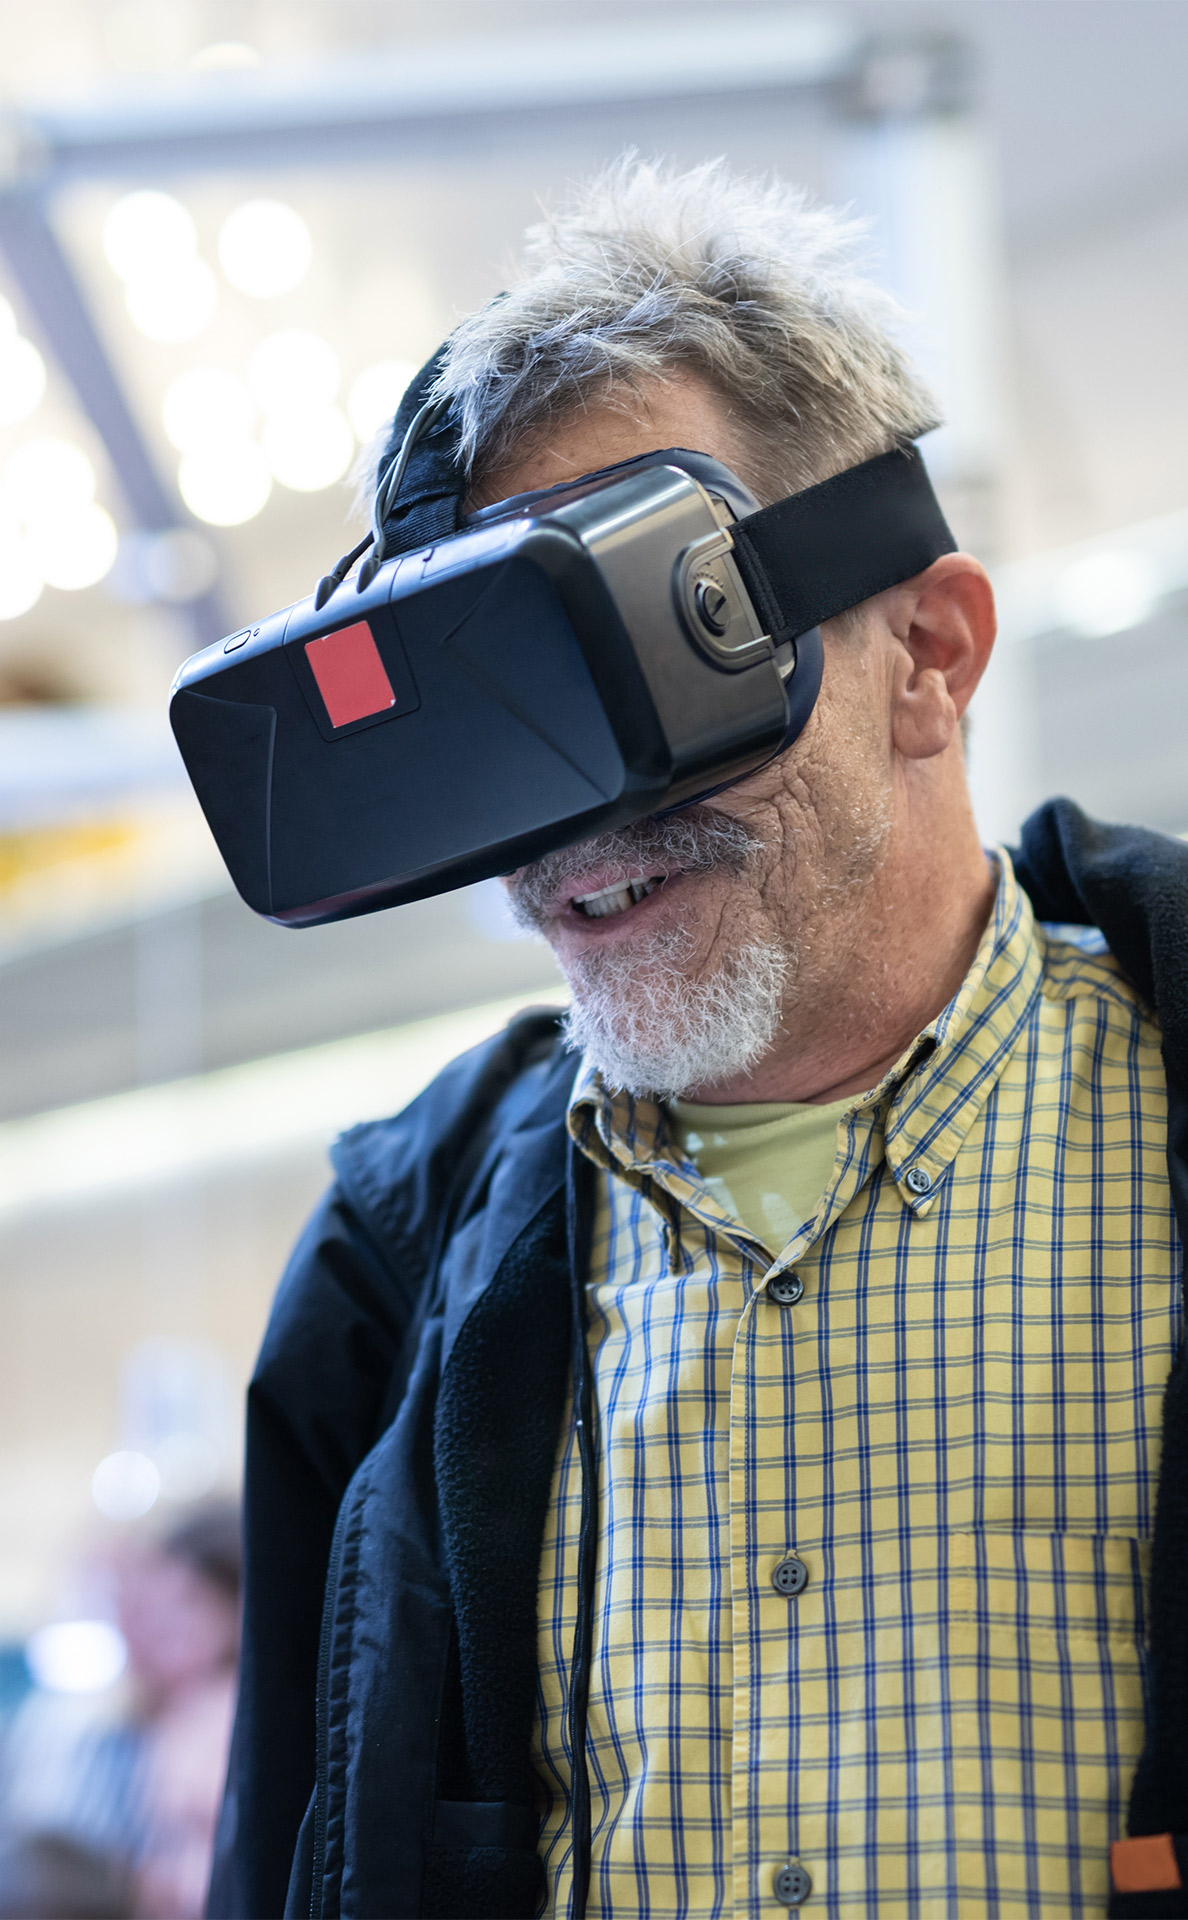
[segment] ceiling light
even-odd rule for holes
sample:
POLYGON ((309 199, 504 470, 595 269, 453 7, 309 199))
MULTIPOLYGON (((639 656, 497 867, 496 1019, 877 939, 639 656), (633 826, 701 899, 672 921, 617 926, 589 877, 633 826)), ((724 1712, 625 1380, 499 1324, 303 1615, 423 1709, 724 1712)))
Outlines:
POLYGON ((262 435, 264 448, 273 476, 284 485, 296 491, 311 492, 322 490, 342 478, 349 466, 354 449, 354 439, 346 416, 336 407, 328 406, 303 412, 294 411, 275 416, 268 421, 262 435))
POLYGON ((235 374, 216 367, 195 367, 179 375, 167 388, 163 404, 163 422, 168 439, 181 452, 224 439, 242 440, 250 435, 254 414, 252 399, 244 382, 235 374))
POLYGON ((209 524, 223 526, 239 525, 253 518, 264 507, 271 490, 271 477, 267 460, 258 444, 247 439, 194 448, 183 455, 178 472, 178 486, 185 504, 197 518, 209 524))
POLYGON ((123 1637, 114 1625, 105 1620, 76 1620, 50 1623, 36 1630, 26 1643, 25 1655, 32 1678, 39 1687, 51 1692, 82 1693, 98 1692, 113 1684, 125 1670, 127 1651, 123 1637))
POLYGON ((0 495, 9 514, 26 524, 57 525, 63 513, 86 506, 94 496, 96 482, 95 469, 86 454, 72 442, 45 436, 25 443, 6 461, 0 481, 0 495))
POLYGON ((303 329, 283 329, 264 337, 252 353, 248 369, 248 381, 256 401, 265 412, 304 410, 330 404, 335 398, 339 382, 339 362, 333 348, 317 334, 303 329))
POLYGON ((312 242, 306 223, 295 209, 277 200, 261 199, 246 202, 229 215, 221 229, 218 242, 219 261, 227 280, 240 292, 259 299, 275 298, 294 289, 307 274, 312 255, 312 242))
POLYGON ((114 564, 118 550, 118 534, 112 517, 99 505, 90 503, 59 518, 55 524, 39 529, 29 537, 30 556, 46 584, 63 591, 77 591, 92 586, 105 577, 114 564))
POLYGON ((417 371, 413 362, 401 360, 383 360, 364 369, 352 383, 348 401, 348 412, 352 427, 359 441, 366 444, 383 425, 391 422, 406 389, 417 371))
POLYGON ((1110 550, 1089 555, 1070 564, 1059 577, 1054 588, 1054 607, 1058 624, 1085 638, 1099 638, 1129 630, 1149 618, 1160 597, 1159 581, 1151 561, 1142 553, 1125 550, 1110 550))
POLYGON ((126 281, 160 273, 165 267, 191 259, 196 252, 197 238, 194 222, 186 208, 175 198, 159 191, 143 190, 126 195, 111 208, 103 226, 103 246, 109 265, 126 281))
POLYGON ((153 341, 175 344, 190 340, 204 330, 212 317, 217 303, 217 284, 212 269, 198 257, 164 263, 161 270, 129 280, 125 290, 125 301, 129 315, 139 331, 153 341))
POLYGON ((0 621, 16 618, 30 610, 40 598, 43 582, 27 545, 14 531, 0 531, 0 621))
POLYGON ((45 393, 46 373, 44 361, 33 343, 16 334, 4 334, 0 339, 0 424, 11 425, 25 419, 35 411, 45 393))

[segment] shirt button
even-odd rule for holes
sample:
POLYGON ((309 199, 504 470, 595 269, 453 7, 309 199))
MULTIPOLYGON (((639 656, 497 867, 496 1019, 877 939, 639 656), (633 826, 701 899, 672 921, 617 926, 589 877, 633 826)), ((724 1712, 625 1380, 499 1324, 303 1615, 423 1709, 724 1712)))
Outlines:
POLYGON ((791 1862, 776 1871, 773 1881, 773 1888, 777 1901, 790 1908, 802 1905, 811 1891, 811 1878, 806 1868, 798 1862, 791 1862))
POLYGON ((808 1583, 809 1573, 806 1565, 796 1554, 788 1554, 774 1569, 771 1576, 773 1587, 784 1597, 793 1597, 801 1593, 808 1583))
POLYGON ((804 1282, 797 1274, 785 1272, 775 1276, 767 1282, 766 1291, 769 1297, 781 1306, 789 1306, 798 1302, 804 1296, 804 1282))
POLYGON ((905 1176, 905 1183, 913 1194, 922 1195, 930 1190, 932 1183, 931 1177, 924 1167, 917 1165, 908 1169, 905 1176))

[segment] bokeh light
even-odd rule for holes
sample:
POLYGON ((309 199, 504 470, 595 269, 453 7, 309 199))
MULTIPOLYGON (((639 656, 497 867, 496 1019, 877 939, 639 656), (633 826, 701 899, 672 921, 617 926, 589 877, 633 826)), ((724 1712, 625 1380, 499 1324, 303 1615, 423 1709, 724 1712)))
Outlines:
POLYGON ((34 564, 46 584, 63 591, 78 591, 93 585, 105 577, 114 564, 118 550, 118 533, 113 520, 104 508, 92 502, 72 510, 51 527, 33 527, 28 534, 29 550, 34 564))
POLYGON ((227 439, 242 440, 250 436, 254 414, 252 398, 243 380, 226 369, 199 366, 187 370, 172 381, 164 396, 163 421, 166 433, 172 444, 181 452, 227 439))
POLYGON ((197 256, 197 234, 192 217, 182 203, 166 193, 142 189, 125 196, 110 209, 104 227, 104 249, 110 265, 125 282, 125 303, 130 317, 140 333, 157 342, 177 344, 194 338, 207 326, 217 306, 217 284, 212 269, 197 256))
POLYGON ((360 442, 367 443, 381 427, 391 421, 407 388, 417 369, 411 361, 388 359, 373 364, 362 371, 351 384, 347 405, 347 410, 353 430, 360 442))
POLYGON ((140 1518, 152 1508, 160 1494, 160 1476, 156 1465, 146 1454, 133 1450, 118 1450, 105 1457, 95 1469, 92 1479, 92 1498, 99 1511, 109 1518, 124 1521, 140 1518))
POLYGON ((110 571, 118 552, 118 534, 110 513, 94 502, 96 470, 83 450, 67 440, 47 437, 29 441, 10 456, 0 476, 0 619, 16 618, 35 604, 45 583, 68 592, 93 586, 110 571))
POLYGON ((196 447, 184 454, 179 466, 178 482, 183 501, 194 515, 208 524, 224 526, 239 525, 253 518, 264 507, 271 490, 271 473, 263 451, 255 441, 246 439, 196 447))
POLYGON ((333 484, 345 474, 354 452, 354 438, 345 415, 336 406, 287 411, 269 418, 262 435, 265 454, 274 477, 288 488, 303 492, 318 491, 333 484))
POLYGON ((36 410, 44 395, 46 386, 46 369, 42 357, 32 342, 18 335, 5 333, 0 339, 0 425, 13 425, 27 418, 36 410))
POLYGON ((29 611, 40 598, 44 584, 27 543, 15 528, 0 525, 0 621, 12 620, 29 611))
POLYGON ((218 240, 218 260, 227 279, 236 290, 258 299, 275 298, 292 290, 305 278, 312 256, 312 242, 307 225, 296 210, 281 201, 255 198, 233 211, 223 223, 218 240))
POLYGON ((0 480, 0 506, 26 524, 57 525, 62 515, 86 505, 93 499, 96 483, 95 469, 86 454, 72 442, 48 436, 26 442, 7 459, 0 480))
POLYGON ((178 344, 194 338, 206 328, 217 307, 217 286, 213 270, 197 257, 171 262, 158 272, 130 280, 125 289, 125 302, 129 315, 137 329, 148 338, 161 343, 178 344))
POLYGON ((249 358, 248 383, 259 406, 267 413, 308 410, 330 405, 336 397, 340 377, 338 356, 328 342, 312 331, 296 328, 279 330, 262 339, 249 358))
POLYGON ((1119 549, 1088 555, 1070 564, 1055 584, 1055 610, 1059 623, 1085 638, 1105 637, 1137 627, 1152 614, 1159 597, 1159 583, 1150 561, 1141 553, 1119 549))
POLYGON ((196 228, 188 211, 177 199, 160 191, 138 190, 125 196, 110 209, 103 228, 103 247, 111 268, 125 281, 157 277, 195 257, 197 242, 196 228))
POLYGON ((32 1678, 39 1687, 52 1692, 79 1693, 98 1692, 113 1684, 124 1671, 127 1661, 127 1650, 123 1637, 113 1624, 104 1620, 75 1620, 50 1623, 36 1630, 26 1643, 25 1658, 32 1678))

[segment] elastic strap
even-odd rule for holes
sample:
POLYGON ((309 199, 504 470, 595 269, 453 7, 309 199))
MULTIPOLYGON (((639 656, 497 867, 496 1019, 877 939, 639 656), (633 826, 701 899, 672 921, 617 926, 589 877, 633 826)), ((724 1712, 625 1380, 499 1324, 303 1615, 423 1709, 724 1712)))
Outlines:
POLYGON ((956 546, 916 446, 883 454, 737 521, 731 529, 736 562, 761 621, 777 645, 798 637, 875 594, 915 576, 956 546))

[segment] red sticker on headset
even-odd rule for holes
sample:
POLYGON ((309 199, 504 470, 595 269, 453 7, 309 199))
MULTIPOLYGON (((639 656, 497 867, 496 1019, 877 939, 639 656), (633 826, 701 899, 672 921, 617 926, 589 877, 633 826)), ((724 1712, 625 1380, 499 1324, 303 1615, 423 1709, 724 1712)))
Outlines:
POLYGON ((368 623, 361 621, 306 644, 305 653, 333 727, 338 728, 385 711, 396 705, 396 697, 368 623))

